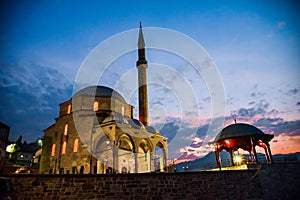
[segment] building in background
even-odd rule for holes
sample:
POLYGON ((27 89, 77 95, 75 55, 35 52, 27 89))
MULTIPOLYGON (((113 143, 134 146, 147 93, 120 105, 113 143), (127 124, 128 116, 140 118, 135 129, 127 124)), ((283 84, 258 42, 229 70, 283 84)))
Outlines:
POLYGON ((147 62, 145 56, 145 44, 141 25, 140 27, 138 45, 138 60, 136 64, 138 70, 139 102, 139 120, 134 118, 134 107, 126 102, 124 98, 116 91, 110 88, 103 86, 91 86, 83 89, 74 94, 71 99, 60 104, 60 111, 55 123, 44 131, 44 137, 40 167, 40 173, 96 173, 100 174, 109 173, 141 173, 159 171, 165 171, 167 162, 168 152, 168 147, 167 138, 163 137, 155 128, 148 125, 148 118, 147 69, 147 62))
POLYGON ((3 166, 5 162, 6 154, 6 148, 8 144, 8 140, 10 128, 9 126, 1 122, 0 123, 0 166, 3 166))

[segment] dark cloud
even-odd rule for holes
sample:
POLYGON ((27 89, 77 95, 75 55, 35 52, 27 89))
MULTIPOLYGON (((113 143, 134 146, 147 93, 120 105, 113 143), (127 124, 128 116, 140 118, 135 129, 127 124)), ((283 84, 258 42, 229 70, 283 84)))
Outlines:
POLYGON ((203 99, 204 102, 208 102, 212 99, 211 98, 209 95, 208 97, 204 98, 203 99))
POLYGON ((257 92, 252 92, 250 95, 250 97, 254 98, 263 96, 264 95, 266 94, 264 93, 259 91, 257 92))
POLYGON ((269 115, 273 114, 272 115, 280 113, 278 112, 280 111, 273 109, 269 112, 268 113, 269 115))
POLYGON ((296 103, 296 106, 300 106, 300 101, 296 103))
POLYGON ((252 101, 247 104, 249 105, 254 105, 255 103, 255 101, 252 101))
POLYGON ((281 118, 262 118, 258 120, 252 125, 260 127, 262 126, 267 127, 275 126, 272 124, 276 123, 276 124, 284 122, 283 121, 283 119, 281 118))
POLYGON ((298 93, 299 91, 299 89, 297 88, 296 88, 289 90, 288 93, 294 95, 298 93))
MULTIPOLYGON (((177 118, 171 118, 167 119, 168 122, 164 124, 161 130, 159 130, 160 132, 163 136, 168 138, 168 142, 171 142, 172 140, 176 135, 179 129, 179 123, 177 118)), ((161 127, 161 124, 157 124, 153 126, 157 126, 156 125, 158 126, 161 127)))
POLYGON ((232 112, 231 116, 232 118, 245 117, 253 117, 257 115, 265 116, 263 115, 267 114, 267 108, 269 107, 269 103, 267 101, 263 100, 262 100, 259 102, 252 106, 254 107, 246 108, 241 108, 238 110, 234 112, 232 112))
POLYGON ((158 100, 154 100, 150 102, 150 105, 159 105, 164 106, 164 103, 162 101, 158 100))
POLYGON ((209 124, 205 124, 205 125, 198 127, 196 134, 196 137, 200 137, 201 138, 206 136, 209 126, 209 124))
POLYGON ((194 111, 185 111, 184 114, 186 116, 198 116, 198 112, 194 111))
POLYGON ((253 125, 260 128, 267 133, 271 133, 277 136, 281 134, 283 134, 291 136, 300 135, 300 120, 292 121, 285 121, 281 118, 262 118, 258 120, 257 120, 253 125))
POLYGON ((295 136, 300 135, 300 120, 296 120, 298 121, 293 121, 281 122, 275 125, 271 126, 271 130, 273 131, 275 135, 286 134, 284 135, 295 136))
POLYGON ((11 127, 10 136, 10 140, 15 140, 19 135, 23 135, 23 138, 28 141, 31 141, 43 136, 43 130, 45 129, 54 122, 54 118, 57 117, 60 103, 69 99, 72 92, 72 88, 70 83, 66 81, 65 77, 57 71, 51 68, 32 63, 21 64, 1 65, 0 78, 0 92, 1 96, 0 113, 0 120, 11 127))

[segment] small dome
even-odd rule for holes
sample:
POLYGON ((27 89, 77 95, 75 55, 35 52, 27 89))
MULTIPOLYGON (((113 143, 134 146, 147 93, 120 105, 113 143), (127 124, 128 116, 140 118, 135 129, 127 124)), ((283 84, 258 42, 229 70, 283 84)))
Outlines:
POLYGON ((216 136, 215 141, 216 142, 227 139, 233 138, 247 136, 264 135, 266 134, 259 129, 254 126, 248 124, 240 123, 235 123, 237 124, 232 124, 226 127, 216 136))
POLYGON ((125 124, 129 124, 127 120, 121 115, 117 113, 115 113, 105 118, 102 123, 113 122, 121 123, 125 124))
POLYGON ((125 100, 119 93, 112 89, 108 87, 104 86, 90 86, 83 89, 82 89, 74 94, 73 97, 80 96, 88 96, 99 97, 112 98, 117 99, 121 101, 126 102, 125 100))
POLYGON ((132 119, 128 120, 128 121, 132 128, 139 129, 145 129, 145 126, 142 124, 143 123, 136 119, 132 119))
POLYGON ((145 127, 148 132, 155 134, 159 133, 157 129, 151 126, 147 126, 145 127))

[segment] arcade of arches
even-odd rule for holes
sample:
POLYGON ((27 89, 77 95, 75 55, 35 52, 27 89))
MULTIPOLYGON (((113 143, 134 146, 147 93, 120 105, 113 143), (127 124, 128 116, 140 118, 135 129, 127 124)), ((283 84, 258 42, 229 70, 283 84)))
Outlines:
MULTIPOLYGON (((167 156, 166 141, 154 137, 150 139, 148 138, 140 138, 124 133, 123 132, 113 143, 107 135, 103 135, 98 141, 95 148, 93 153, 94 157, 91 164, 94 169, 94 173, 98 173, 102 174, 109 173, 144 173, 158 171, 165 171, 167 156)), ((95 135, 98 134, 97 129, 95 135)))

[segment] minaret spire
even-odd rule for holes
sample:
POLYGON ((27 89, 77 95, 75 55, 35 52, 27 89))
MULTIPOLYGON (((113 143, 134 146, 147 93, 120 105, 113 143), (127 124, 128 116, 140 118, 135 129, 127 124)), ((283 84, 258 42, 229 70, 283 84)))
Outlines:
POLYGON ((145 56, 145 44, 143 34, 142 25, 140 21, 139 35, 138 42, 138 59, 137 63, 138 62, 137 64, 138 66, 138 63, 142 63, 147 64, 147 62, 145 56))
POLYGON ((143 34, 142 25, 140 21, 139 35, 138 42, 138 60, 136 64, 136 65, 138 69, 138 83, 139 103, 139 119, 146 127, 148 124, 148 104, 147 85, 147 72, 146 74, 147 66, 147 62, 145 54, 145 44, 143 34))

